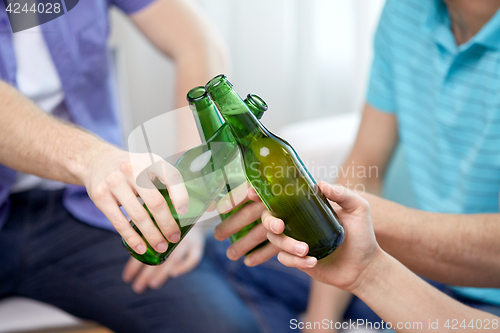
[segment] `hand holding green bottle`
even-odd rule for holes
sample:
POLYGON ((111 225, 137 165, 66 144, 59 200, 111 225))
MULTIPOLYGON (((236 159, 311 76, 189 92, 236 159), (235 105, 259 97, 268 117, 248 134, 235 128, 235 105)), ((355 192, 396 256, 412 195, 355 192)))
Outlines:
MULTIPOLYGON (((170 191, 171 185, 167 190, 161 183, 155 182, 169 207, 172 215, 180 230, 180 241, 184 238, 198 220, 209 207, 219 196, 246 181, 241 164, 241 159, 237 145, 227 125, 223 123, 213 103, 203 87, 196 87, 188 92, 187 98, 193 113, 198 129, 203 144, 188 151, 181 156, 175 164, 175 169, 179 171, 183 181, 178 186, 185 186, 189 195, 189 208, 185 216, 179 216, 171 201, 170 191)), ((147 250, 145 254, 139 254, 124 242, 125 247, 132 256, 142 262, 151 265, 158 265, 164 262, 176 247, 178 243, 168 242, 168 250, 159 251, 151 246, 146 240, 143 233, 131 222, 135 230, 146 242, 147 250)), ((266 104, 257 96, 250 94, 245 102, 259 119, 267 108, 266 104)), ((221 216, 223 220, 235 212, 229 212, 221 216)), ((146 204, 144 207, 150 214, 151 219, 156 222, 146 204)), ((231 241, 236 241, 242 234, 236 234, 231 241)), ((246 228, 251 229, 252 225, 246 228)))
POLYGON ((269 132, 251 112, 224 75, 219 75, 213 79, 206 85, 206 89, 223 117, 229 125, 242 153, 246 177, 262 201, 275 217, 281 218, 285 223, 284 233, 293 238, 304 241, 308 244, 308 255, 321 259, 333 252, 342 242, 344 238, 344 231, 338 220, 337 216, 327 200, 291 146, 285 141, 269 132))
POLYGON ((318 281, 332 285, 345 290, 353 290, 358 286, 373 260, 383 252, 377 244, 372 225, 368 201, 357 194, 341 186, 332 186, 320 181, 319 186, 326 197, 341 206, 337 212, 350 236, 332 255, 325 259, 320 261, 313 257, 306 256, 308 249, 308 244, 291 238, 282 234, 285 227, 283 221, 274 217, 267 211, 262 214, 263 225, 268 231, 267 236, 271 243, 280 249, 278 260, 286 266, 299 268, 318 281))

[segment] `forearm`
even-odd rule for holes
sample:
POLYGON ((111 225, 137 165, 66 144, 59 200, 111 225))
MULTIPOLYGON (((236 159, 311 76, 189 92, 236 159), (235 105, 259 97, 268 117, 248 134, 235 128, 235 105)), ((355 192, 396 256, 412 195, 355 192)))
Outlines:
POLYGON ((14 88, 0 81, 0 115, 3 119, 0 123, 0 163, 16 170, 26 173, 34 174, 41 177, 79 185, 83 185, 83 176, 93 156, 113 147, 91 134, 73 125, 65 123, 41 111, 29 100, 23 96, 14 88))
POLYGON ((306 315, 306 320, 312 322, 321 322, 326 319, 335 322, 342 322, 344 314, 352 299, 352 294, 350 293, 335 287, 315 280, 311 280, 311 284, 306 315))
MULTIPOLYGON (((312 280, 306 317, 308 321, 315 322, 320 322, 325 319, 335 322, 342 321, 344 314, 352 299, 351 293, 344 291, 333 286, 312 280)), ((376 174, 366 175, 363 177, 357 177, 363 175, 362 173, 358 174, 358 168, 368 170, 369 166, 367 161, 363 159, 363 156, 358 156, 354 150, 348 157, 342 166, 336 183, 351 189, 357 188, 358 189, 362 188, 367 191, 373 193, 379 193, 382 186, 381 178, 376 174)))
MULTIPOLYGON (((382 190, 383 177, 387 165, 397 140, 397 132, 395 122, 395 118, 374 109, 366 104, 357 139, 353 148, 340 170, 336 183, 351 189, 369 193, 380 194, 382 190)), ((308 320, 313 319, 319 320, 326 319, 336 321, 341 319, 352 298, 351 294, 332 286, 313 281, 309 298, 308 313, 308 320)))
POLYGON ((359 191, 380 194, 382 190, 383 179, 388 165, 398 141, 397 121, 395 116, 379 111, 366 103, 363 113, 356 140, 352 149, 341 169, 337 180, 337 184, 359 191))
POLYGON ((363 154, 353 150, 344 163, 341 168, 341 171, 338 178, 335 183, 343 186, 352 190, 367 192, 379 195, 382 191, 383 179, 383 175, 380 174, 381 167, 377 165, 371 165, 370 161, 364 158, 363 154))
POLYGON ((377 239, 382 248, 416 273, 426 277, 446 284, 481 287, 500 287, 500 282, 497 278, 500 274, 500 243, 498 239, 500 232, 500 214, 484 214, 462 215, 430 213, 406 207, 365 193, 364 197, 370 202, 372 218, 377 239))
POLYGON ((454 318, 459 322, 456 326, 457 331, 476 331, 468 326, 472 320, 475 326, 477 321, 481 321, 483 328, 487 322, 491 326, 493 320, 498 320, 498 317, 468 307, 452 299, 425 282, 400 263, 385 252, 381 251, 377 259, 373 260, 360 285, 352 292, 361 299, 371 308, 387 323, 391 323, 392 327, 398 332, 430 331, 435 332, 448 332, 449 328, 445 327, 446 321, 452 327, 454 318), (459 326, 465 321, 466 330, 459 326), (437 326, 429 327, 430 323, 437 323, 437 326))

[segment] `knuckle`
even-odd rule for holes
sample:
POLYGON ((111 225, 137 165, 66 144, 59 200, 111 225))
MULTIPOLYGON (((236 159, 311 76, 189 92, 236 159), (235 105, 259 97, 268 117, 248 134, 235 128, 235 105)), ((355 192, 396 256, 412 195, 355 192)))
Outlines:
POLYGON ((107 186, 103 184, 98 184, 93 190, 91 195, 94 199, 101 200, 105 198, 108 194, 108 190, 107 186))
POLYGON ((269 231, 272 231, 270 227, 271 222, 273 221, 274 217, 273 217, 269 215, 265 215, 267 216, 262 216, 261 221, 262 221, 262 225, 269 231))
POLYGON ((121 181, 121 178, 119 174, 115 172, 112 173, 106 177, 106 184, 111 187, 115 187, 119 185, 121 181))
POLYGON ((169 223, 165 225, 161 225, 160 228, 162 235, 166 238, 171 236, 177 232, 179 231, 179 229, 176 224, 172 223, 169 223))
POLYGON ((127 211, 132 219, 132 220, 137 221, 146 221, 149 217, 149 216, 146 211, 142 206, 139 207, 130 209, 127 211))
POLYGON ((130 160, 128 160, 120 163, 120 169, 124 174, 128 175, 132 175, 133 173, 133 169, 132 164, 130 160))
POLYGON ((154 228, 152 228, 146 232, 143 233, 146 239, 152 244, 156 244, 161 242, 164 238, 161 234, 158 229, 154 228))
POLYGON ((139 237, 137 235, 131 234, 129 235, 123 236, 123 238, 128 245, 132 247, 135 247, 135 245, 139 244, 139 237))
POLYGON ((283 242, 282 245, 284 250, 291 253, 295 253, 295 246, 297 242, 294 240, 290 238, 286 238, 283 242))
POLYGON ((173 218, 167 217, 156 222, 160 225, 161 225, 161 229, 168 232, 169 233, 173 233, 178 229, 176 221, 173 218))
POLYGON ((254 235, 255 239, 260 240, 267 238, 267 231, 263 226, 259 224, 260 225, 256 225, 253 229, 254 231, 254 235))
POLYGON ((147 204, 148 208, 150 208, 150 210, 158 211, 164 209, 162 208, 166 208, 166 202, 164 198, 160 195, 158 194, 150 197, 147 204))
POLYGON ((248 206, 243 208, 239 211, 240 215, 239 219, 240 219, 243 221, 248 221, 253 220, 253 214, 252 210, 250 206, 248 206))
POLYGON ((111 223, 117 231, 120 231, 125 230, 129 223, 129 222, 121 218, 115 217, 116 218, 111 218, 110 221, 111 223))

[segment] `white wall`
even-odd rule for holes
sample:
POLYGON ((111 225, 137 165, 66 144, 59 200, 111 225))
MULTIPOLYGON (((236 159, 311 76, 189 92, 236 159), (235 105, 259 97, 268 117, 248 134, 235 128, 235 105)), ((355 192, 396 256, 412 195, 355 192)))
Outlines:
MULTIPOLYGON (((288 123, 340 113, 359 111, 363 101, 371 54, 372 37, 384 0, 197 0, 211 18, 229 45, 233 66, 230 78, 241 96, 251 92, 259 94, 269 103, 270 109, 263 121, 270 130, 276 130, 288 123)), ((113 25, 111 44, 117 48, 122 98, 126 115, 129 120, 127 127, 128 132, 137 125, 173 108, 173 68, 169 61, 151 47, 119 12, 114 11, 112 15, 113 25)))

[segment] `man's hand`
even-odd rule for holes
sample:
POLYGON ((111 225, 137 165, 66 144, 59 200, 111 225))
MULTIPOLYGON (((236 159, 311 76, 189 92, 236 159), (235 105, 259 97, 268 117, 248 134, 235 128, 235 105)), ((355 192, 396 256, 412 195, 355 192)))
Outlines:
POLYGON ((203 231, 195 226, 170 255, 168 259, 161 265, 157 266, 149 266, 141 263, 134 258, 130 258, 123 271, 123 280, 127 283, 133 282, 132 287, 136 293, 141 293, 147 289, 145 288, 158 289, 170 278, 174 278, 183 274, 187 273, 197 267, 202 258, 205 240, 203 231))
POLYGON ((299 268, 315 279, 324 283, 330 284, 342 289, 352 291, 360 284, 372 261, 384 253, 377 244, 371 222, 369 205, 367 201, 353 192, 341 186, 331 186, 322 182, 318 185, 327 198, 337 203, 339 207, 336 211, 345 228, 346 238, 342 245, 333 253, 319 262, 313 257, 305 257, 309 250, 307 244, 293 239, 282 234, 284 230, 284 225, 283 221, 272 216, 269 211, 265 211, 262 216, 262 223, 268 231, 267 236, 271 243, 281 249, 277 259, 286 266, 299 268))
MULTIPOLYGON (((219 202, 217 207, 220 213, 225 213, 250 200, 255 202, 249 204, 219 224, 214 230, 214 236, 217 240, 221 241, 236 233, 248 225, 259 219, 266 208, 253 189, 249 187, 248 183, 244 183, 232 191, 222 199, 219 202)), ((249 251, 267 239, 267 231, 262 224, 258 224, 246 235, 228 248, 226 252, 228 258, 235 261, 241 258, 249 251)), ((271 244, 268 244, 246 256, 244 263, 248 266, 256 266, 268 260, 273 257, 279 252, 278 248, 271 244)))
POLYGON ((103 149, 96 151, 90 159, 86 170, 83 174, 83 182, 91 198, 98 208, 103 212, 127 243, 139 254, 145 253, 146 245, 142 239, 134 230, 120 208, 122 206, 150 244, 159 252, 165 252, 168 246, 165 238, 174 243, 180 240, 180 230, 170 211, 164 198, 152 183, 156 177, 167 186, 170 196, 177 212, 182 215, 188 212, 188 195, 180 172, 173 166, 156 156, 148 154, 130 154, 117 148, 106 145, 103 149), (143 200, 153 216, 159 228, 155 226, 148 213, 138 199, 138 196, 143 200), (151 166, 152 157, 157 161, 151 166), (144 169, 146 172, 138 173, 144 169))

